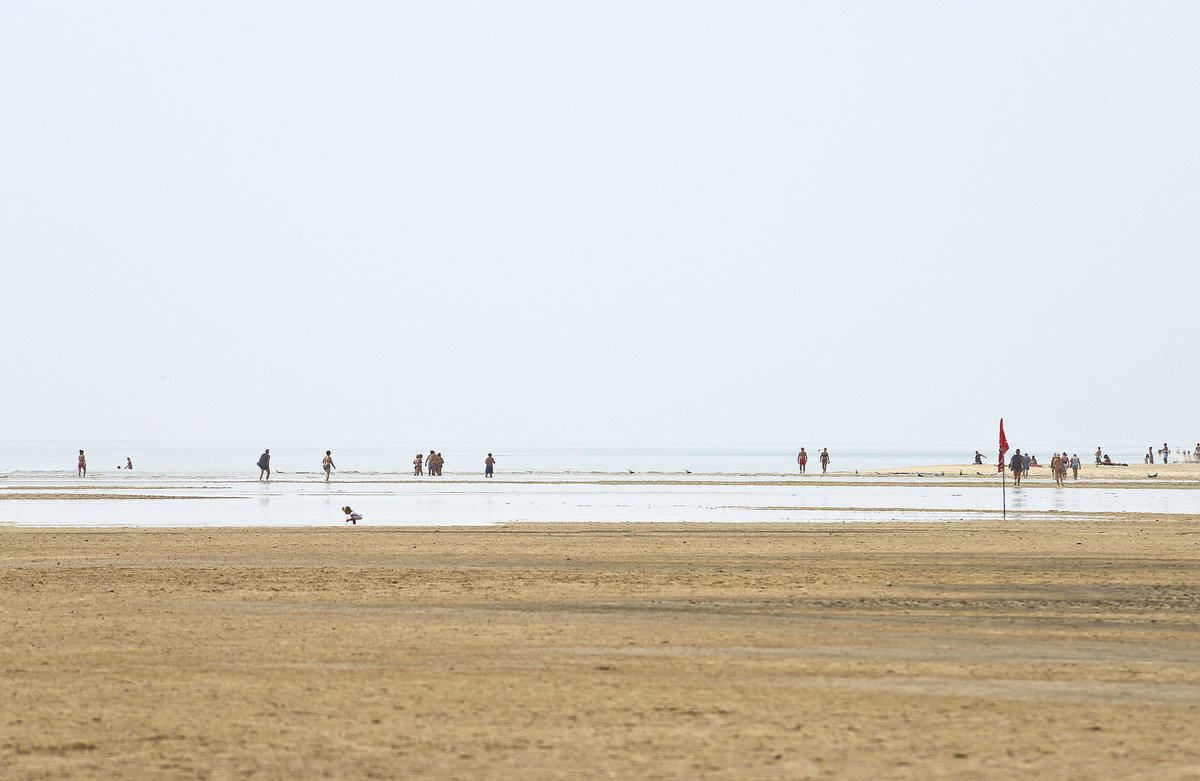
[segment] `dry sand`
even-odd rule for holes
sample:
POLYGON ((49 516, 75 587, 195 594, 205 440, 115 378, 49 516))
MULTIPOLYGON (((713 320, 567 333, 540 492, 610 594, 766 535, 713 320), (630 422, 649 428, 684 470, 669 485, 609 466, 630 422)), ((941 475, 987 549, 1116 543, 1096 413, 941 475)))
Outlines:
POLYGON ((907 778, 1200 779, 1200 517, 1165 521, 796 525, 519 525, 490 529, 0 530, 1 653, 0 777, 7 778, 907 778))

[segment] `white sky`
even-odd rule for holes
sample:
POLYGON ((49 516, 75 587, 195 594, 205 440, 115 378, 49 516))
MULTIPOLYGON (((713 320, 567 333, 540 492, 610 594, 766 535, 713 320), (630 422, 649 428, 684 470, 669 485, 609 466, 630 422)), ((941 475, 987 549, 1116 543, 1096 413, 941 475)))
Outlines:
POLYGON ((9 2, 0 37, 0 237, 4 439, 574 440, 978 443, 987 453, 1002 415, 1013 443, 1197 442, 1196 252, 1200 230, 1200 2, 646 2, 584 3, 9 2))

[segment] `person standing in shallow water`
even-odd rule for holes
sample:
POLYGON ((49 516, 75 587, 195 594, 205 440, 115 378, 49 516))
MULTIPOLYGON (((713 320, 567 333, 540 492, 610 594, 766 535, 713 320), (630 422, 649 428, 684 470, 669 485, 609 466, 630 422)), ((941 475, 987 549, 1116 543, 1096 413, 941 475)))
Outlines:
POLYGON ((325 482, 329 482, 330 480, 331 469, 336 467, 331 456, 331 451, 327 450, 322 462, 322 464, 325 474, 325 482))
POLYGON ((806 474, 806 466, 808 458, 805 448, 803 446, 799 452, 797 459, 800 474, 806 474))
POLYGON ((270 465, 270 456, 269 449, 265 449, 263 453, 258 460, 257 465, 260 469, 260 475, 259 480, 262 481, 265 475, 266 480, 269 481, 271 472, 270 465))
POLYGON ((822 473, 825 474, 830 461, 830 456, 828 452, 827 448, 823 448, 823 449, 820 455, 820 461, 822 469, 822 473))
POLYGON ((86 460, 84 450, 80 449, 79 451, 77 467, 77 473, 79 477, 86 477, 86 460))
POLYGON ((489 452, 485 461, 485 477, 489 478, 493 477, 495 461, 491 452, 489 452))

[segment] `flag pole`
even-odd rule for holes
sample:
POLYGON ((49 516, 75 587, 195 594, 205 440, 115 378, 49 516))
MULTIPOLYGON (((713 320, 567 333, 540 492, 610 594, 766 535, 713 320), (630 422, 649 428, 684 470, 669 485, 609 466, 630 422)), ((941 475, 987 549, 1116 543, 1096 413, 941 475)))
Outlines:
POLYGON ((1003 423, 1003 419, 1001 417, 999 428, 999 459, 998 468, 1002 476, 1002 520, 1006 520, 1006 477, 1004 469, 1005 464, 1004 460, 1008 447, 1008 442, 1005 435, 1003 423))

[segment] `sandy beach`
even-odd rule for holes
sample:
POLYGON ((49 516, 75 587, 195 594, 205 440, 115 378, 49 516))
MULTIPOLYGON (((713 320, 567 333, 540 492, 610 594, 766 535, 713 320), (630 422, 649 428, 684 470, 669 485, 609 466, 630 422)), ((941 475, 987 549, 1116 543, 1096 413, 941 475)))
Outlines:
POLYGON ((1200 651, 1200 516, 1165 520, 943 524, 515 524, 497 528, 159 529, 0 530, 0 623, 5 629, 0 775, 6 778, 424 777, 429 778, 1200 778, 1200 651))
MULTIPOLYGON (((1079 471, 1078 478, 1072 478, 1069 468, 1066 475, 1067 484, 1092 485, 1114 484, 1123 487, 1171 487, 1200 488, 1200 463, 1179 461, 1166 464, 1131 463, 1108 465, 1096 465, 1085 462, 1079 471)), ((979 465, 945 464, 912 468, 862 471, 859 475, 866 478, 891 477, 905 479, 922 479, 961 477, 976 480, 1001 481, 996 464, 979 465)), ((1048 465, 1033 466, 1023 479, 1038 483, 1053 483, 1053 476, 1048 465)), ((1013 474, 1007 469, 1004 478, 1011 483, 1013 474)))

